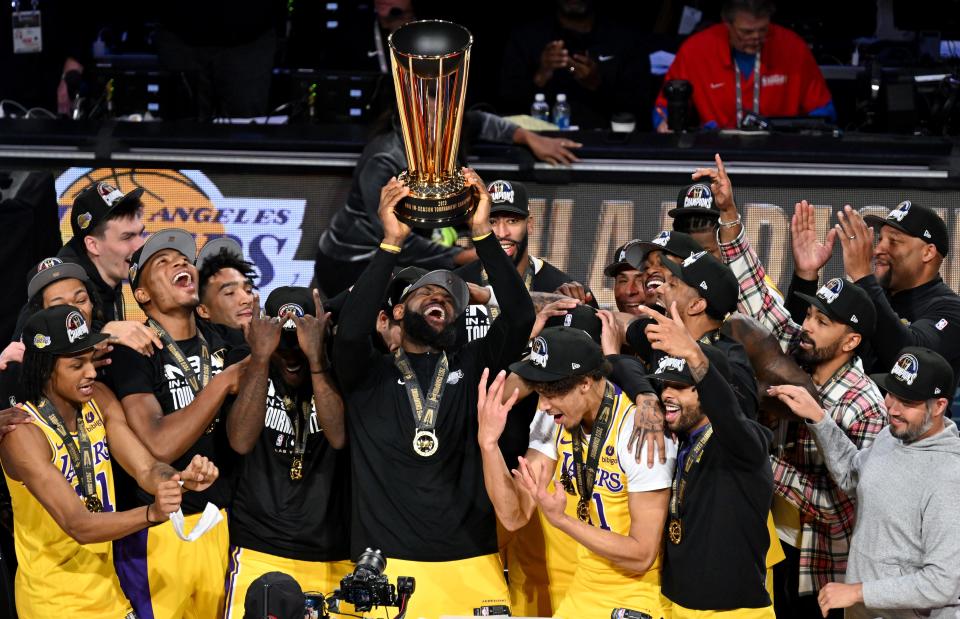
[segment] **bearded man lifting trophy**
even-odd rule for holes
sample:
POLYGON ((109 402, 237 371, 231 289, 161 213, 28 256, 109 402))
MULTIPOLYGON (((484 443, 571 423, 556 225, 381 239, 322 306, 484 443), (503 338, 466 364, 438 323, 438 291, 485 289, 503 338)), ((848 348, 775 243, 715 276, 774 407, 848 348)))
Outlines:
POLYGON ((423 228, 440 228, 458 224, 467 219, 475 206, 475 200, 457 165, 457 158, 467 82, 472 35, 468 30, 454 23, 436 20, 409 22, 389 37, 392 69, 408 167, 397 179, 410 188, 410 194, 395 208, 398 219, 412 226, 423 228))

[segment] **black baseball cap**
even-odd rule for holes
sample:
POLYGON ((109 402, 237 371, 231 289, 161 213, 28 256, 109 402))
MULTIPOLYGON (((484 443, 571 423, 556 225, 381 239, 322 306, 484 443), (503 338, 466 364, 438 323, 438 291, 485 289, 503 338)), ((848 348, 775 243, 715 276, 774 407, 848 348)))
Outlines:
POLYGON ((490 214, 511 213, 519 215, 525 218, 529 216, 528 192, 525 186, 521 182, 502 180, 495 180, 488 185, 487 190, 491 197, 492 203, 490 209, 490 214))
POLYGON ((722 315, 732 312, 736 309, 739 292, 739 283, 730 268, 705 251, 701 251, 688 256, 680 265, 668 260, 662 263, 671 273, 689 286, 693 287, 715 313, 722 315))
POLYGON ((583 304, 579 304, 575 307, 567 310, 565 314, 558 316, 552 316, 547 319, 545 323, 545 328, 558 327, 569 327, 579 329, 587 333, 595 342, 600 343, 602 332, 602 323, 597 313, 596 309, 589 305, 583 304))
POLYGON ((640 242, 640 246, 644 249, 644 256, 651 251, 663 251, 679 258, 684 259, 693 254, 703 251, 703 247, 688 234, 686 233, 669 230, 665 230, 660 233, 651 241, 644 241, 640 242))
POLYGON ((249 586, 244 602, 244 619, 262 619, 265 605, 268 616, 277 619, 303 619, 306 600, 303 592, 297 581, 290 575, 280 572, 268 572, 255 579, 249 586))
POLYGON ((900 353, 889 373, 883 374, 875 374, 869 375, 880 387, 897 397, 909 401, 923 401, 934 398, 944 398, 951 399, 953 395, 954 377, 953 370, 944 357, 929 348, 921 347, 906 347, 900 353))
POLYGON ((227 236, 217 238, 213 239, 204 244, 197 254, 195 264, 198 271, 202 269, 206 261, 224 251, 229 255, 241 261, 245 261, 241 245, 234 238, 227 236))
POLYGON ((642 241, 639 239, 634 239, 627 242, 616 249, 614 253, 614 261, 605 267, 604 271, 604 275, 608 277, 614 277, 624 270, 638 270, 646 252, 640 245, 642 241))
POLYGON ((848 325, 856 332, 865 337, 872 337, 875 329, 876 319, 876 309, 868 294, 860 287, 841 278, 834 278, 825 283, 817 292, 814 297, 800 292, 795 292, 796 296, 804 300, 834 320, 848 325))
MULTIPOLYGON (((682 358, 664 355, 657 360, 655 370, 647 375, 646 378, 664 382, 670 382, 693 386, 696 382, 690 371, 686 360, 682 358)), ((697 343, 707 358, 710 365, 716 368, 723 378, 729 380, 731 376, 731 371, 729 363, 721 350, 714 346, 707 344, 697 343)))
MULTIPOLYGON (((304 287, 290 286, 281 286, 274 289, 268 296, 264 306, 264 312, 267 317, 274 318, 281 317, 291 313, 301 318, 305 315, 316 315, 316 310, 312 290, 304 287)), ((288 319, 283 324, 279 347, 282 349, 299 348, 295 323, 288 319)))
POLYGON ((600 367, 605 359, 600 346, 584 331, 578 328, 566 326, 544 328, 539 336, 533 340, 530 354, 522 360, 509 365, 509 370, 526 380, 534 382, 553 382, 572 376, 584 375, 600 367))
POLYGON ((141 206, 141 197, 145 190, 139 187, 125 194, 115 187, 105 182, 101 181, 94 183, 83 190, 75 197, 71 211, 70 219, 73 236, 78 242, 109 215, 114 212, 121 213, 132 212, 141 206))
POLYGON ((405 290, 411 285, 428 273, 426 269, 414 266, 407 266, 395 272, 388 285, 384 305, 384 309, 389 311, 396 305, 400 303, 405 290))
POLYGON ((57 281, 73 278, 86 282, 90 280, 82 266, 71 262, 65 262, 57 257, 49 257, 39 262, 32 272, 27 288, 28 298, 32 298, 47 286, 57 281))
POLYGON ((140 278, 144 268, 152 257, 157 253, 165 249, 172 249, 182 254, 193 264, 196 259, 196 242, 193 236, 187 231, 177 228, 169 228, 154 233, 148 237, 144 245, 132 254, 128 277, 131 289, 135 291, 138 287, 140 278))
POLYGON ((462 278, 451 271, 442 269, 428 272, 404 289, 400 297, 400 302, 404 301, 414 290, 430 285, 439 286, 448 292, 453 300, 454 312, 457 317, 465 310, 469 302, 469 288, 462 278))
POLYGON ((26 347, 52 355, 66 355, 78 353, 90 349, 110 337, 105 333, 92 333, 88 324, 81 311, 72 305, 58 305, 37 312, 28 319, 23 329, 22 340, 26 347))
POLYGON ((942 218, 932 209, 918 205, 909 200, 904 200, 884 218, 873 215, 867 215, 863 219, 877 230, 882 226, 886 225, 936 246, 938 253, 943 257, 947 256, 949 249, 949 239, 946 225, 942 218))
POLYGON ((683 188, 678 195, 676 207, 668 212, 669 216, 674 218, 691 215, 711 216, 719 218, 721 212, 715 205, 715 200, 709 183, 697 182, 683 188))

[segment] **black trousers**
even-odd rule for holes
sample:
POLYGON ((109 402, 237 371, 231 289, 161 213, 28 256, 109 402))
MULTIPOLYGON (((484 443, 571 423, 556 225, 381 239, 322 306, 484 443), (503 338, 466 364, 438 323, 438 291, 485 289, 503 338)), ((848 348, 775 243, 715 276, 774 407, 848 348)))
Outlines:
MULTIPOLYGON (((799 596, 799 565, 800 553, 798 549, 783 542, 782 546, 785 554, 785 560, 774 566, 774 608, 777 619, 821 619, 822 615, 817 600, 817 593, 799 596)), ((834 609, 829 612, 828 619, 843 619, 843 611, 834 609)))
POLYGON ((269 109, 269 96, 274 60, 277 44, 275 32, 270 28, 252 42, 232 47, 191 45, 171 31, 161 29, 156 33, 155 41, 160 60, 167 70, 183 76, 189 89, 194 106, 194 111, 183 115, 201 120, 208 120, 214 117, 226 117, 243 118, 268 115, 269 109))

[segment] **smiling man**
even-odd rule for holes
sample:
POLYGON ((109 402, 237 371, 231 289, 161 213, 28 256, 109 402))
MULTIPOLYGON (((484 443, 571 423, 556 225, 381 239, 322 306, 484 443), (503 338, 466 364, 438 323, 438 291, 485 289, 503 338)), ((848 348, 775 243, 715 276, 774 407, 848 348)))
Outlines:
MULTIPOLYGON (((115 392, 123 404, 131 429, 158 460, 178 466, 198 453, 219 463, 226 479, 230 474, 232 455, 228 447, 221 407, 228 394, 236 394, 245 363, 223 368, 227 352, 241 341, 237 332, 197 319, 195 312, 198 302, 195 238, 182 229, 165 229, 152 234, 132 258, 129 279, 135 298, 148 318, 147 325, 159 335, 164 347, 147 358, 121 345, 115 348, 112 377, 115 392)), ((170 522, 125 538, 116 544, 118 572, 125 590, 140 618, 188 616, 191 608, 201 616, 221 615, 228 550, 227 522, 221 521, 190 545, 181 543, 170 522)), ((229 481, 222 480, 203 492, 190 494, 183 502, 186 531, 196 526, 208 501, 223 509, 231 499, 229 481)), ((150 498, 142 493, 138 497, 145 502, 150 498)))
POLYGON ((467 283, 449 270, 431 271, 409 286, 392 309, 394 319, 402 322, 400 347, 386 355, 373 343, 373 331, 392 272, 411 229, 397 219, 393 209, 410 191, 394 178, 382 188, 379 212, 385 234, 379 250, 344 302, 334 345, 334 364, 345 401, 352 464, 353 516, 351 554, 355 559, 367 547, 380 548, 388 561, 388 574, 416 577, 418 587, 407 611, 408 616, 435 619, 443 614, 470 615, 510 603, 497 548, 496 521, 484 485, 477 435, 476 387, 485 366, 499 370, 521 357, 535 320, 533 305, 514 264, 493 235, 490 223, 491 200, 481 179, 470 169, 463 169, 466 180, 476 193, 478 204, 469 224, 477 253, 488 274, 502 310, 485 337, 457 348, 455 322, 468 303, 467 283))
POLYGON ((255 298, 253 281, 256 275, 252 264, 244 259, 241 245, 229 237, 221 237, 208 242, 198 252, 196 263, 198 274, 200 304, 197 307, 197 315, 206 320, 235 329, 242 329, 253 317, 255 298))
POLYGON ((944 415, 948 405, 947 396, 955 383, 951 366, 936 351, 921 347, 907 347, 900 352, 887 373, 870 376, 888 392, 885 400, 890 422, 870 447, 859 449, 808 393, 792 386, 776 386, 770 390, 806 421, 815 438, 836 485, 857 498, 857 524, 850 546, 850 557, 844 582, 830 582, 819 591, 818 600, 823 616, 832 609, 846 609, 844 616, 851 619, 929 617, 940 619, 957 618, 960 595, 960 528, 956 516, 960 508, 960 441, 956 425, 944 415))

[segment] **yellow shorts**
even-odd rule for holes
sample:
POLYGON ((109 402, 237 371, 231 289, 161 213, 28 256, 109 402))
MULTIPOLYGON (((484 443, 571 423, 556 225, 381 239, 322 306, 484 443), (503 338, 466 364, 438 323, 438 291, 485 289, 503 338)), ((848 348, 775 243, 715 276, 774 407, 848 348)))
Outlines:
POLYGON ((566 594, 553 616, 563 619, 608 619, 615 608, 624 608, 645 613, 656 619, 666 616, 662 608, 659 581, 659 569, 647 573, 634 580, 611 587, 611 579, 609 575, 597 574, 585 569, 578 569, 566 594))
MULTIPOLYGON (((282 572, 294 578, 304 592, 320 592, 326 597, 338 589, 342 577, 353 570, 353 565, 350 561, 328 562, 314 562, 289 559, 234 546, 230 549, 230 558, 226 584, 225 619, 244 619, 244 604, 247 592, 254 580, 269 572, 282 572)), ((343 605, 345 612, 353 612, 349 605, 343 605)))
MULTIPOLYGON (((114 542, 114 561, 122 587, 140 619, 211 619, 223 615, 224 582, 227 566, 229 546, 228 527, 225 510, 220 510, 225 519, 194 542, 185 542, 176 535, 171 522, 146 529, 114 542)), ((185 516, 184 530, 189 531, 199 522, 201 514, 185 516)))
MULTIPOLYGON (((418 562, 388 558, 385 574, 394 585, 398 576, 410 576, 416 578, 415 591, 411 598, 406 615, 406 619, 437 619, 442 615, 473 616, 474 609, 484 606, 509 606, 509 595, 498 553, 461 560, 444 562, 418 562)), ((368 612, 367 617, 383 619, 383 608, 368 612)), ((395 614, 395 609, 391 609, 391 615, 395 614)))
POLYGON ((746 608, 722 611, 696 610, 687 609, 673 602, 671 614, 672 619, 718 619, 722 618, 737 619, 776 619, 773 606, 761 608, 746 608))
POLYGON ((125 619, 133 610, 125 596, 110 563, 103 564, 110 568, 108 573, 89 574, 79 570, 74 559, 69 559, 58 570, 49 572, 43 581, 27 582, 19 570, 15 580, 15 598, 17 615, 24 619, 65 619, 69 617, 105 619, 125 619))

